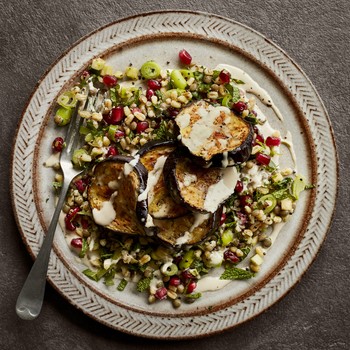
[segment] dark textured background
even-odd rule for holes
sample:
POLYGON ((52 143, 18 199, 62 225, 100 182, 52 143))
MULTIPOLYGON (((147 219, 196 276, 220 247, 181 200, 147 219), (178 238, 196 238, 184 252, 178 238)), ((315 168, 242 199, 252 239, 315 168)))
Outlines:
POLYGON ((0 138, 0 182, 1 216, 0 266, 0 349, 187 349, 195 347, 203 349, 350 349, 349 257, 349 185, 350 136, 348 103, 350 83, 350 42, 350 0, 239 1, 217 0, 213 2, 199 2, 146 0, 140 1, 56 1, 0 0, 0 113, 1 117, 0 138), (325 104, 334 128, 340 159, 340 173, 338 205, 332 227, 318 257, 301 281, 285 298, 259 317, 223 334, 204 339, 169 343, 142 339, 126 335, 105 327, 91 320, 73 307, 49 286, 47 290, 42 314, 36 321, 28 322, 18 319, 14 310, 16 298, 32 263, 17 230, 11 209, 9 187, 9 169, 13 136, 22 111, 31 92, 42 75, 61 53, 82 36, 103 25, 122 17, 164 8, 198 10, 210 12, 229 17, 253 28, 271 39, 291 56, 302 68, 314 84, 325 104))

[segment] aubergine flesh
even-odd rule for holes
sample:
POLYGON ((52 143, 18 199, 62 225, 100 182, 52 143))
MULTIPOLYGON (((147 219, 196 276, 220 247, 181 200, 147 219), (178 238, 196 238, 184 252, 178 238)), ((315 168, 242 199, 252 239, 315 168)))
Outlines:
POLYGON ((147 171, 141 163, 129 164, 135 158, 127 156, 116 156, 107 159, 97 164, 93 170, 93 175, 88 190, 88 198, 93 214, 95 222, 111 230, 119 233, 135 235, 146 235, 145 223, 147 219, 147 204, 145 200, 139 201, 137 197, 145 190, 147 181, 147 171))
POLYGON ((250 157, 254 132, 251 124, 236 114, 228 108, 223 106, 215 106, 203 100, 200 100, 189 105, 181 110, 174 120, 179 128, 182 144, 187 147, 190 152, 205 163, 211 164, 224 167, 244 162, 250 157))
MULTIPOLYGON (((188 209, 174 201, 166 184, 162 175, 160 175, 157 182, 155 184, 150 190, 148 194, 148 213, 155 219, 168 219, 180 217, 188 213, 188 209)), ((167 141, 163 142, 150 142, 140 149, 138 153, 140 156, 140 161, 148 171, 150 176, 159 158, 163 156, 167 157, 176 149, 176 143, 173 141, 167 141)))
POLYGON ((215 232, 219 225, 222 212, 222 208, 219 208, 216 213, 206 214, 190 213, 184 216, 175 219, 155 220, 153 221, 157 228, 157 237, 161 239, 165 243, 172 246, 191 245, 196 244, 201 242, 215 232))
POLYGON ((193 211, 205 213, 206 212, 215 212, 228 197, 233 194, 238 178, 238 173, 235 167, 220 168, 216 167, 203 168, 197 163, 193 161, 193 156, 191 156, 185 147, 179 148, 168 157, 164 167, 164 174, 165 182, 169 188, 172 196, 176 202, 188 208, 193 211))

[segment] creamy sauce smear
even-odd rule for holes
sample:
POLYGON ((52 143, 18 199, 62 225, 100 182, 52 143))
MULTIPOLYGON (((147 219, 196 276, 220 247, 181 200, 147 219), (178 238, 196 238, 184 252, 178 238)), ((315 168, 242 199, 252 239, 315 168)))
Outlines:
POLYGON ((239 175, 237 171, 236 167, 228 167, 222 170, 222 177, 219 182, 209 187, 205 198, 204 205, 205 210, 213 213, 217 210, 218 206, 230 196, 234 191, 237 182, 239 178, 239 175))
POLYGON ((239 87, 246 91, 246 92, 250 92, 255 95, 260 99, 262 103, 269 107, 271 107, 277 116, 282 122, 283 116, 278 108, 273 102, 271 97, 268 92, 264 89, 254 80, 245 72, 239 68, 229 65, 224 64, 220 64, 214 69, 219 70, 224 69, 231 73, 231 76, 235 78, 244 82, 244 84, 239 84, 239 87))

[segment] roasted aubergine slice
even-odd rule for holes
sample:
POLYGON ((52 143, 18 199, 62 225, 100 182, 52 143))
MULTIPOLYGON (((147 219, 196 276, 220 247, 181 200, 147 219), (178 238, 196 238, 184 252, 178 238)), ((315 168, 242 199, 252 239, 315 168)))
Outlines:
POLYGON ((124 156, 116 156, 107 159, 99 163, 94 167, 92 179, 88 189, 88 199, 92 210, 94 221, 98 224, 118 233, 137 235, 142 235, 146 234, 145 223, 147 219, 147 204, 145 200, 138 200, 139 195, 145 190, 147 181, 147 171, 143 165, 136 162, 137 160, 132 157, 124 156))
POLYGON ((139 150, 138 154, 140 157, 140 161, 149 172, 149 181, 152 181, 152 177, 157 176, 158 179, 150 189, 147 196, 148 204, 148 213, 155 219, 176 218, 185 215, 189 210, 185 207, 175 202, 172 197, 169 190, 164 181, 163 174, 154 174, 157 172, 163 172, 163 168, 159 166, 159 160, 163 157, 167 158, 176 148, 177 143, 173 141, 158 142, 149 142, 139 150), (154 169, 156 165, 157 169, 154 169))
POLYGON ((180 111, 175 120, 180 132, 182 144, 187 147, 191 153, 204 163, 225 167, 238 163, 244 162, 250 157, 254 132, 251 124, 242 118, 236 115, 233 111, 226 107, 222 106, 215 106, 203 100, 200 100, 189 105, 180 111))
POLYGON ((229 196, 233 194, 239 176, 236 167, 219 168, 215 167, 203 168, 197 163, 193 161, 193 156, 191 156, 185 147, 179 148, 168 157, 164 167, 164 176, 165 182, 169 188, 172 196, 176 202, 185 206, 193 211, 207 213, 213 213, 227 200, 229 196))
POLYGON ((158 229, 157 236, 159 238, 166 244, 174 247, 184 245, 191 245, 199 243, 215 232, 219 225, 222 212, 222 207, 217 212, 208 214, 190 213, 179 218, 174 219, 154 220, 154 223, 158 229))

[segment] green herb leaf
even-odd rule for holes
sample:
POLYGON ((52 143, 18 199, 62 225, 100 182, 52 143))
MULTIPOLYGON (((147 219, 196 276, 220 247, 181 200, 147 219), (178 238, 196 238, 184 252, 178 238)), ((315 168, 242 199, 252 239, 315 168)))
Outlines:
POLYGON ((57 181, 53 182, 52 181, 52 185, 55 190, 57 190, 61 188, 62 187, 62 183, 60 182, 55 182, 57 181))
POLYGON ((137 284, 137 289, 139 292, 143 292, 147 290, 150 286, 150 285, 152 278, 153 277, 146 277, 139 280, 139 282, 137 284))
POLYGON ((187 294, 184 296, 189 299, 199 299, 202 295, 202 294, 198 292, 199 293, 195 293, 187 294))
POLYGON ((239 101, 240 99, 240 93, 239 88, 236 87, 228 83, 229 84, 225 84, 225 87, 230 95, 232 96, 232 103, 235 103, 239 101))
POLYGON ((249 253, 251 249, 248 247, 244 247, 239 249, 243 252, 243 256, 239 259, 241 259, 241 261, 245 259, 249 253))
POLYGON ((233 78, 232 77, 233 82, 237 84, 245 84, 245 82, 241 80, 233 78))
POLYGON ((84 257, 87 251, 89 246, 86 239, 84 237, 82 240, 82 248, 79 254, 79 257, 82 258, 84 257))
POLYGON ((156 140, 163 141, 172 140, 176 138, 176 137, 173 133, 169 131, 167 124, 165 120, 162 120, 160 124, 158 129, 155 129, 152 133, 153 139, 156 140))
POLYGON ((229 280, 238 280, 249 279, 253 277, 254 277, 255 274, 251 272, 240 268, 229 266, 228 266, 220 277, 220 279, 229 280))

